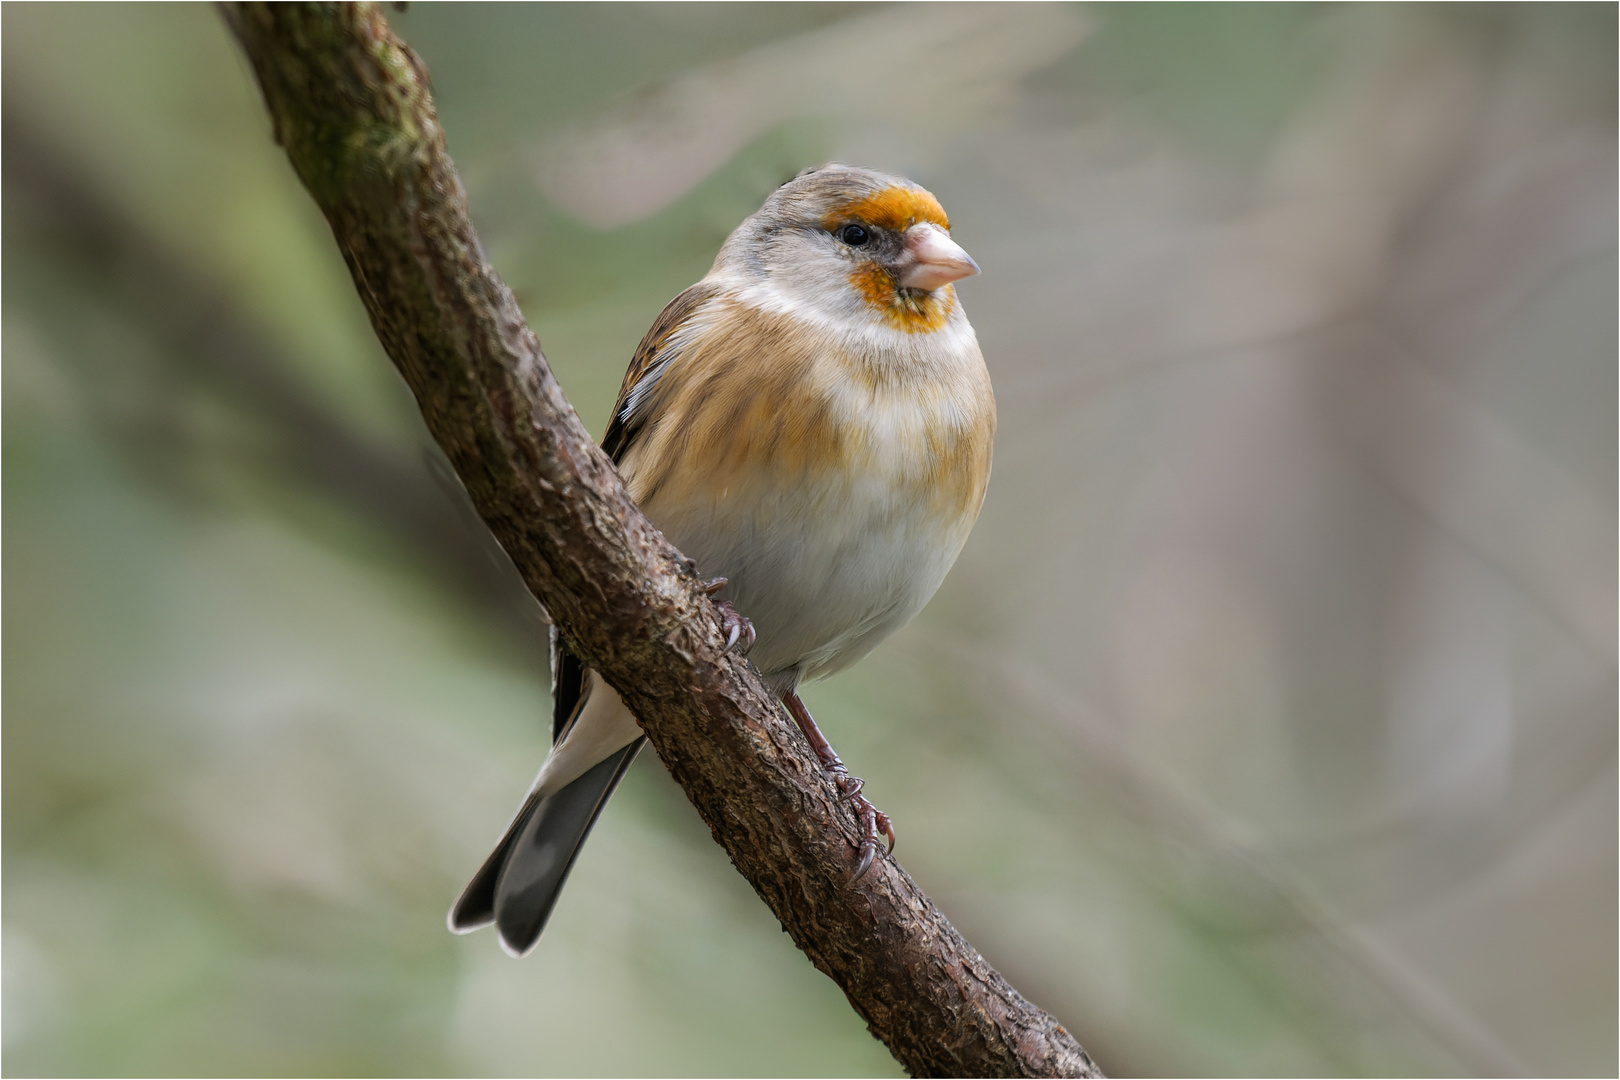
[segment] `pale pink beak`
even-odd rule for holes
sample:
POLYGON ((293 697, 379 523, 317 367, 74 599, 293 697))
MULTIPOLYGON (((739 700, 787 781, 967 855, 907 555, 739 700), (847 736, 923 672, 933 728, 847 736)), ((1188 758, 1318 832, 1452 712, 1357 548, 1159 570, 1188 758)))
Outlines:
POLYGON ((975 261, 938 226, 926 222, 913 225, 905 232, 905 250, 899 266, 898 282, 901 286, 931 291, 952 282, 981 272, 975 261))

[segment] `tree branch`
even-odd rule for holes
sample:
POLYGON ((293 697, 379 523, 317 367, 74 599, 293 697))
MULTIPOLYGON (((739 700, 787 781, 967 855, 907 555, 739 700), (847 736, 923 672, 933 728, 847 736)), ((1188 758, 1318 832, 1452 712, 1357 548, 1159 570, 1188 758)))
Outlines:
POLYGON ((330 225, 381 342, 418 399, 427 425, 448 456, 480 513, 554 620, 566 644, 611 684, 640 719, 654 748, 733 861, 815 965, 837 982, 872 1031, 914 1075, 1100 1076, 1081 1046, 1055 1019, 1027 1002, 968 944, 893 860, 881 859, 860 882, 851 882, 859 834, 826 776, 747 661, 726 654, 712 606, 697 592, 695 570, 641 514, 561 393, 512 296, 483 257, 460 182, 446 151, 422 62, 392 34, 375 4, 228 4, 222 8, 257 75, 279 141, 330 225))

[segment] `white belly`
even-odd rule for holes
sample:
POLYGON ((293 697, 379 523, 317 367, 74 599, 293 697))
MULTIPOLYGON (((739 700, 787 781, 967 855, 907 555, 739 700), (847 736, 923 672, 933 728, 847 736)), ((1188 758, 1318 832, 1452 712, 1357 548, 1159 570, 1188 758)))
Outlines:
MULTIPOLYGON (((946 396, 911 393, 902 400, 868 397, 836 403, 869 435, 864 451, 844 467, 785 477, 765 471, 740 488, 709 489, 696 498, 654 498, 643 508, 676 546, 693 559, 704 577, 725 576, 731 582, 720 595, 754 623, 758 638, 750 657, 772 685, 789 690, 803 679, 821 677, 852 664, 915 615, 932 597, 959 553, 976 517, 989 455, 956 455, 962 475, 941 476, 935 445, 926 435, 961 422, 946 396), (941 489, 971 489, 979 494, 964 501, 940 498, 941 489)), ((636 471, 632 453, 626 472, 636 471)))
POLYGON ((939 586, 963 545, 972 522, 946 522, 880 481, 832 477, 821 482, 783 491, 757 502, 754 514, 679 514, 666 524, 654 519, 677 546, 695 560, 701 574, 731 579, 721 595, 752 621, 759 637, 750 657, 771 683, 785 689, 850 665, 919 612, 939 586))

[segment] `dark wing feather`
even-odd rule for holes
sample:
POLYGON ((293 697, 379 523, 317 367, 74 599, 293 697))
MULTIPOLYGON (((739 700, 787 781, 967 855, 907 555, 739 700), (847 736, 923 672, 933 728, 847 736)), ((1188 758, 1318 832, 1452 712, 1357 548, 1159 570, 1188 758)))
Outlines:
POLYGON ((556 628, 552 625, 550 637, 550 647, 553 678, 553 716, 552 731, 554 744, 560 741, 563 735, 577 714, 584 695, 586 667, 561 645, 556 628))

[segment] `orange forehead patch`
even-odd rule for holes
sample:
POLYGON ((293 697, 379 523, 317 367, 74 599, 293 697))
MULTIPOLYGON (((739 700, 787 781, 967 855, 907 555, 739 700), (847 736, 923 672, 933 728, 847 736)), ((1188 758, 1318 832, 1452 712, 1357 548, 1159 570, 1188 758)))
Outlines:
POLYGON ((829 229, 841 222, 853 218, 881 228, 901 231, 918 222, 929 222, 949 231, 948 220, 942 207, 932 194, 923 189, 898 186, 891 186, 840 206, 827 216, 825 224, 829 229))

